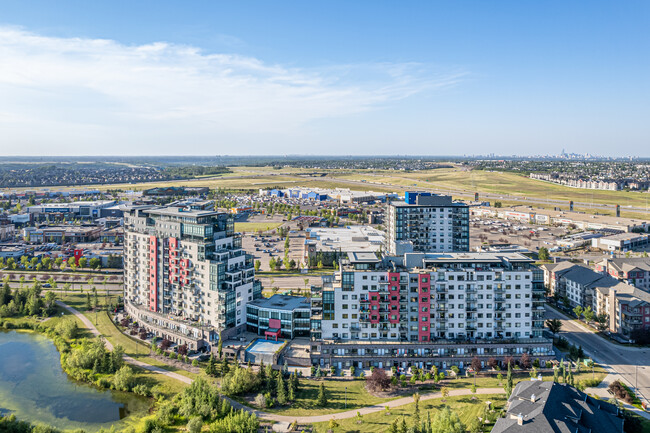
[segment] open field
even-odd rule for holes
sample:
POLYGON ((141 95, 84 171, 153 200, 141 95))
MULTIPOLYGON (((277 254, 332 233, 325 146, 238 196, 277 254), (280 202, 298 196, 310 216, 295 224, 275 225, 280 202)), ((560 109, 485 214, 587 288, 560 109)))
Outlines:
MULTIPOLYGON (((290 416, 304 416, 319 415, 340 412, 346 410, 345 404, 346 388, 347 386, 347 410, 351 410, 392 400, 396 398, 380 398, 372 395, 365 390, 365 380, 328 380, 324 381, 307 379, 300 379, 300 384, 295 400, 289 407, 273 408, 263 409, 267 412, 290 416), (317 405, 318 390, 321 383, 324 383, 328 400, 328 404, 326 408, 322 408, 317 405)), ((245 403, 250 405, 250 401, 245 403)))
MULTIPOLYGON (((477 417, 483 414, 487 401, 491 401, 492 407, 501 408, 505 403, 505 395, 477 395, 475 401, 469 396, 457 396, 444 399, 433 399, 420 402, 420 416, 422 420, 426 420, 428 411, 432 419, 438 411, 447 406, 454 412, 458 414, 461 420, 466 426, 477 417)), ((364 415, 360 425, 355 417, 337 421, 340 427, 334 431, 356 432, 387 432, 395 419, 401 421, 403 416, 406 420, 407 426, 413 425, 414 404, 411 404, 390 409, 390 415, 386 415, 383 411, 364 415)), ((328 432, 328 422, 314 424, 315 432, 328 432)))

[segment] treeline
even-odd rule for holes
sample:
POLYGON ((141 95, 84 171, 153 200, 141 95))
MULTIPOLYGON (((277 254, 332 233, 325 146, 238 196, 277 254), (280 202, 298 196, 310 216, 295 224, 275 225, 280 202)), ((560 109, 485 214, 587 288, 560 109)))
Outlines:
POLYGON ((56 294, 52 292, 47 292, 44 298, 41 294, 42 289, 40 284, 36 281, 30 288, 19 288, 12 290, 6 280, 0 289, 0 318, 14 317, 19 316, 35 316, 48 317, 52 315, 56 312, 56 294))
MULTIPOLYGON (((294 401, 300 385, 299 379, 296 373, 289 373, 287 364, 280 370, 274 370, 271 365, 266 365, 262 362, 257 372, 254 372, 250 364, 244 369, 237 364, 231 368, 227 356, 218 362, 212 354, 205 369, 207 375, 217 377, 222 377, 221 392, 229 396, 235 396, 257 392, 256 403, 259 407, 272 407, 277 404, 284 405, 294 401)), ((217 350, 221 354, 221 347, 217 350)))
POLYGON ((148 433, 162 431, 167 427, 185 425, 187 430, 191 433, 199 433, 206 424, 210 433, 257 433, 259 429, 259 421, 255 415, 242 410, 238 411, 233 409, 228 399, 221 396, 219 388, 215 385, 209 383, 202 378, 198 378, 188 387, 170 401, 163 402, 158 409, 155 416, 145 420, 143 432, 148 433))
POLYGON ((175 166, 166 168, 161 172, 165 175, 177 178, 186 178, 191 177, 231 173, 231 170, 224 166, 175 166))
POLYGON ((6 258, 0 256, 0 269, 15 270, 32 270, 36 271, 57 269, 63 271, 66 267, 73 271, 77 269, 90 269, 97 270, 102 267, 100 259, 95 257, 90 259, 83 257, 79 258, 78 263, 74 257, 70 257, 66 260, 60 257, 53 259, 48 256, 34 257, 24 255, 17 261, 12 257, 6 258))

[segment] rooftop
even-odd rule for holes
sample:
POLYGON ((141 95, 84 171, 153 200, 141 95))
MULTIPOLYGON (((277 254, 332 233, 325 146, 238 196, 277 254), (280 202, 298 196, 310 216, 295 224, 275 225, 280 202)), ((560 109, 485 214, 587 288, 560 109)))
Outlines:
POLYGON ((509 433, 514 432, 537 433, 606 433, 623 431, 623 419, 618 417, 618 410, 616 406, 593 398, 568 385, 549 381, 522 381, 517 384, 508 402, 508 410, 505 418, 498 419, 491 433, 509 433))
POLYGON ((248 305, 253 305, 261 308, 286 311, 292 311, 298 309, 311 309, 311 302, 305 297, 285 295, 276 294, 269 298, 261 298, 248 302, 248 305))

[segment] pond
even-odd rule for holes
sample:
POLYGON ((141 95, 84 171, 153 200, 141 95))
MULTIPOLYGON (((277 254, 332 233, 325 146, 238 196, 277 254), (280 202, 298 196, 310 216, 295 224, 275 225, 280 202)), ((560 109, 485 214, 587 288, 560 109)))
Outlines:
POLYGON ((49 425, 62 429, 83 429, 87 431, 94 431, 114 425, 118 427, 123 426, 136 415, 145 416, 150 405, 149 400, 132 394, 98 389, 88 384, 80 383, 69 378, 62 369, 59 354, 54 344, 46 337, 35 332, 0 331, 0 413, 6 415, 12 412, 20 420, 49 425))

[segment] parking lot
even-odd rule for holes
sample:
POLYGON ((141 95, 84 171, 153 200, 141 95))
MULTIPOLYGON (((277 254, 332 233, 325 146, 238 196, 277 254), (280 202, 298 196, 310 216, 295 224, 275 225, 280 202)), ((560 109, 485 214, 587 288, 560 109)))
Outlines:
POLYGON ((529 224, 514 220, 509 220, 485 218, 474 217, 470 219, 470 247, 474 249, 479 246, 487 244, 515 244, 526 248, 532 251, 536 251, 543 246, 549 249, 556 247, 556 240, 561 237, 565 236, 569 231, 566 227, 554 227, 529 224))

